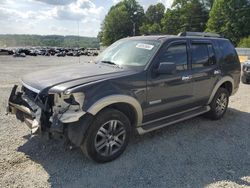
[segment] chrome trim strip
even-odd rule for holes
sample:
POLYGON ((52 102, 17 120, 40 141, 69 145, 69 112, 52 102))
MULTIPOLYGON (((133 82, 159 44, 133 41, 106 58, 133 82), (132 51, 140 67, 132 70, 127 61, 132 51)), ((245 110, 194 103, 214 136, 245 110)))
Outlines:
POLYGON ((201 107, 200 105, 199 107, 195 107, 184 111, 180 112, 167 116, 160 118, 150 121, 143 123, 142 126, 144 126, 152 123, 166 119, 171 117, 185 113, 191 111, 195 110, 201 107))
POLYGON ((180 122, 191 118, 202 114, 209 111, 210 109, 210 108, 208 105, 205 111, 198 112, 200 113, 193 114, 189 116, 187 116, 183 118, 170 122, 163 124, 157 127, 155 127, 151 129, 146 130, 141 127, 138 127, 137 130, 140 135, 156 130, 167 126, 172 124, 180 122))
POLYGON ((157 104, 162 102, 162 100, 160 99, 158 100, 150 101, 149 104, 152 105, 157 104))
POLYGON ((28 85, 22 81, 22 85, 32 91, 36 93, 39 93, 41 91, 28 85))

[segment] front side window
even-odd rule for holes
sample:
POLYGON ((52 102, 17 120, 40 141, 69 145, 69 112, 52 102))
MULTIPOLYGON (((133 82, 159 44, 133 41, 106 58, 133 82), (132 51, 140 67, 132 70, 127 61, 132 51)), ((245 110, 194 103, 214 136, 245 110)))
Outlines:
POLYGON ((109 47, 97 57, 97 62, 107 62, 111 64, 115 64, 121 66, 145 66, 150 60, 158 49, 161 43, 159 41, 155 40, 133 40, 127 39, 129 40, 124 39, 126 40, 120 40, 116 42, 109 47))
POLYGON ((187 58, 188 60, 187 51, 187 47, 186 43, 177 43, 179 44, 174 44, 165 49, 164 48, 161 54, 160 55, 159 60, 160 64, 162 62, 171 62, 176 64, 176 67, 177 71, 182 71, 187 70, 187 58))

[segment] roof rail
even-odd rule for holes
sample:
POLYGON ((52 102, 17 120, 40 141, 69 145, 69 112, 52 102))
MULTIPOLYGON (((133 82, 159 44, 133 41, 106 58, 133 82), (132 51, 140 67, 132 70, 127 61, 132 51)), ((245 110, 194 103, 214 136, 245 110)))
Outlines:
POLYGON ((222 38, 222 36, 216 33, 202 32, 182 32, 177 35, 179 36, 190 36, 205 37, 209 37, 222 38))

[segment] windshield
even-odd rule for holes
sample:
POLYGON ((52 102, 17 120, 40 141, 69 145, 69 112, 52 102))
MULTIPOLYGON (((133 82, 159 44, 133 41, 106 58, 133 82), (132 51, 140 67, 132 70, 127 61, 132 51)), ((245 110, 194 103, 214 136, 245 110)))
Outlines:
POLYGON ((145 66, 149 61, 159 47, 160 46, 160 42, 155 40, 121 40, 116 42, 109 47, 103 52, 100 55, 97 59, 97 62, 101 62, 106 63, 113 64, 121 66, 145 66))

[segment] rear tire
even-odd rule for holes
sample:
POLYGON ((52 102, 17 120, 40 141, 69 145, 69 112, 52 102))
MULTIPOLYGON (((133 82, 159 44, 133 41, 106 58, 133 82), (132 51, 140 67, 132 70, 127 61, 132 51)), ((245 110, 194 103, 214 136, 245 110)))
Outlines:
POLYGON ((83 143, 81 146, 82 151, 91 159, 99 163, 109 162, 119 157, 124 151, 129 141, 130 136, 131 132, 131 125, 128 117, 121 112, 115 109, 106 109, 102 111, 97 115, 92 124, 89 128, 83 143))
POLYGON ((216 93, 211 103, 210 104, 210 111, 205 114, 205 118, 206 117, 213 120, 218 120, 222 118, 227 110, 229 99, 229 92, 224 88, 219 88, 216 93))

